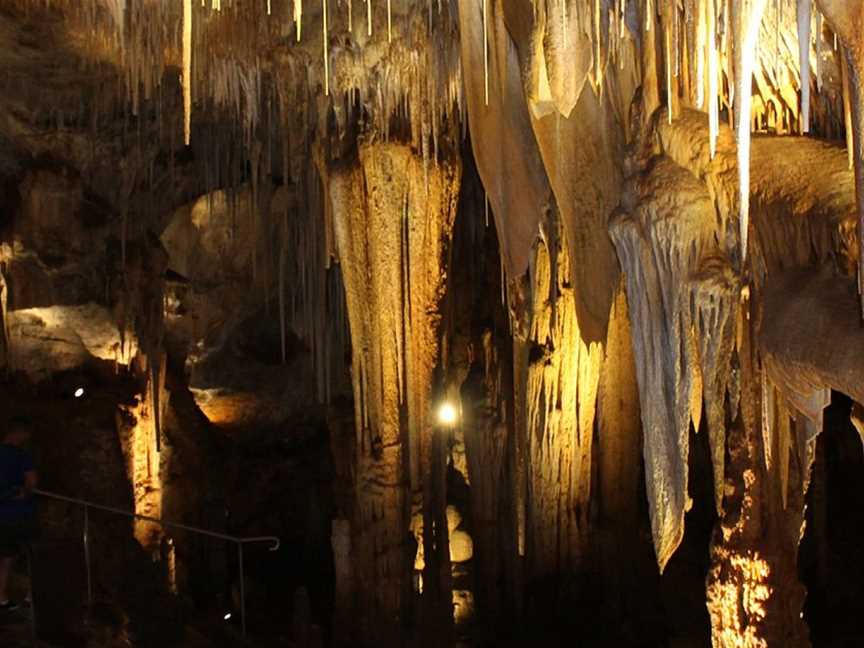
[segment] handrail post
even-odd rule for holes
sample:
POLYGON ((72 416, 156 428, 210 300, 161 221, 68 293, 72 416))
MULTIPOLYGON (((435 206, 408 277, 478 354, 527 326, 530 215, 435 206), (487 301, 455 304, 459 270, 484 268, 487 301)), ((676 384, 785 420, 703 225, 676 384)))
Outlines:
POLYGON ((87 583, 87 596, 88 608, 92 608, 93 600, 91 565, 91 559, 89 541, 89 506, 83 503, 84 514, 83 537, 84 552, 87 583))
POLYGON ((24 547, 24 551, 26 560, 29 579, 28 594, 29 592, 30 606, 31 636, 34 647, 38 645, 36 611, 36 603, 34 595, 33 584, 34 574, 33 569, 34 555, 32 542, 28 542, 24 547))
MULTIPOLYGON (((35 494, 52 499, 79 505, 84 508, 83 539, 87 577, 87 590, 88 606, 92 607, 93 601, 93 583, 91 559, 89 529, 89 513, 90 509, 126 516, 136 520, 142 520, 160 525, 161 527, 179 529, 213 538, 236 543, 238 548, 238 554, 240 585, 240 604, 242 635, 246 638, 246 614, 244 556, 244 543, 270 543, 269 551, 277 551, 280 547, 280 539, 274 536, 238 537, 149 516, 130 511, 56 493, 35 489, 35 494)), ((35 611, 34 613, 34 628, 35 626, 35 611)))
POLYGON ((241 619, 242 636, 246 639, 246 612, 245 589, 244 559, 243 544, 242 540, 236 543, 238 547, 239 567, 240 595, 241 619))

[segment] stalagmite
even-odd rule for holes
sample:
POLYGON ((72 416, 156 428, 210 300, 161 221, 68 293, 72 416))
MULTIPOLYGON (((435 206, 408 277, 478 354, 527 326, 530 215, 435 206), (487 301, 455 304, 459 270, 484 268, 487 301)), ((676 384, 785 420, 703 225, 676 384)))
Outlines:
POLYGON ((192 67, 192 0, 184 0, 183 11, 183 71, 182 75, 183 91, 184 119, 184 145, 189 146, 191 139, 191 120, 192 98, 192 76, 191 71, 192 67))
POLYGON ((811 0, 797 0, 797 17, 799 52, 799 60, 801 84, 802 133, 808 133, 810 129, 810 52, 811 30, 811 0))

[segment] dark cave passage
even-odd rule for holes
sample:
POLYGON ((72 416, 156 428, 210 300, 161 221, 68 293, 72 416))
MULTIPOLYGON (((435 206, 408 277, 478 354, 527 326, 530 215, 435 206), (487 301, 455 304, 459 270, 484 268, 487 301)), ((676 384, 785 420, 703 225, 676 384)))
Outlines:
POLYGON ((849 419, 853 403, 847 396, 833 391, 831 405, 825 411, 825 428, 817 443, 812 486, 808 495, 806 525, 799 558, 799 570, 809 593, 803 615, 810 627, 813 645, 827 647, 856 645, 864 641, 864 633, 856 620, 861 609, 861 598, 864 593, 864 567, 858 541, 864 531, 864 509, 862 499, 864 484, 864 454, 859 433, 849 419))

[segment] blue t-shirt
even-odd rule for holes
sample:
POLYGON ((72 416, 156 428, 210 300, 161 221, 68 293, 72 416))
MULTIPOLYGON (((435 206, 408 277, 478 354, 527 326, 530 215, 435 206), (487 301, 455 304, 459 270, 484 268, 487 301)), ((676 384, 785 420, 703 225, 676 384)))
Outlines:
POLYGON ((16 496, 25 483, 25 474, 35 469, 32 459, 25 450, 12 445, 0 444, 0 522, 17 522, 32 516, 34 509, 34 505, 32 497, 21 498, 16 496))

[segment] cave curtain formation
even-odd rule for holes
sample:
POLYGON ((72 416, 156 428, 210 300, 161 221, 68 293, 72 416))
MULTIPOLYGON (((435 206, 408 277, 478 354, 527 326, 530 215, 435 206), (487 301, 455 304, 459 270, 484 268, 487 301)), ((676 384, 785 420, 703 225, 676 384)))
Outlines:
MULTIPOLYGON (((165 409, 165 336, 175 320, 162 313, 178 288, 135 279, 174 271, 191 280, 216 284, 240 277, 279 323, 283 363, 294 334, 310 349, 316 380, 308 395, 328 404, 341 372, 350 372, 355 433, 332 448, 346 462, 349 500, 333 524, 338 636, 367 645, 440 645, 452 638, 453 592, 444 433, 434 416, 441 399, 457 397, 471 367, 479 367, 476 399, 462 388, 463 479, 470 485, 477 612, 480 618, 528 618, 550 600, 558 613, 577 599, 567 592, 599 580, 610 601, 638 585, 628 566, 645 492, 657 572, 662 574, 681 546, 692 506, 692 441, 707 436, 714 527, 704 596, 714 647, 810 646, 796 561, 815 450, 832 388, 864 403, 861 316, 864 311, 864 0, 79 0, 0 0, 3 10, 67 30, 69 51, 108 81, 86 84, 42 119, 59 127, 65 120, 98 140, 100 125, 123 119, 122 149, 78 150, 71 141, 61 144, 92 184, 111 186, 103 201, 120 207, 112 225, 124 280, 100 316, 118 339, 110 355, 135 369, 147 396, 126 424, 138 512, 153 514, 165 508, 160 476, 171 469, 155 455, 165 409), (454 238, 460 218, 485 218, 497 236, 503 330, 487 328, 468 354, 453 328, 454 238), (483 204, 459 211, 470 159, 482 185, 483 204), (209 265, 202 254, 242 244, 243 254, 227 264, 209 265), (124 160, 115 171, 96 161, 101 153, 124 160), (217 233, 215 213, 232 218, 233 226, 217 233), (145 245, 148 228, 161 233, 159 244, 145 245), (850 352, 832 357, 825 339, 850 352)), ((20 369, 23 317, 50 316, 5 289, 22 271, 20 249, 1 246, 2 362, 20 369)), ((220 405, 201 353, 189 355, 199 406, 212 422, 238 426, 236 410, 220 405)), ((2 108, 3 136, 33 159, 44 152, 8 101, 2 108)), ((24 191, 21 213, 47 209, 24 191)), ((158 533, 137 528, 140 543, 158 547, 158 533)), ((191 350, 205 335, 195 332, 185 338, 191 350)))

